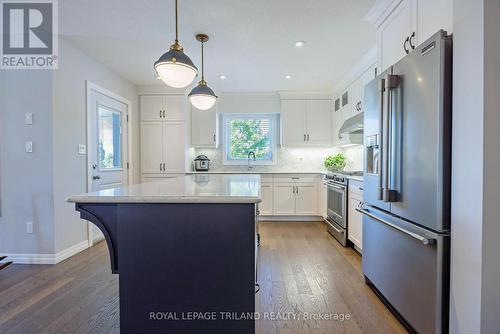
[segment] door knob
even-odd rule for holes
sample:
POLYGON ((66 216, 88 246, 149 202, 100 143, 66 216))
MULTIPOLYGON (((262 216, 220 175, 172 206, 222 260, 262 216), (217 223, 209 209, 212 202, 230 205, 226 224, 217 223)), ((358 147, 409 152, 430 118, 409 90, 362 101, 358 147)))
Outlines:
POLYGON ((93 178, 93 180, 99 180, 100 178, 100 176, 98 175, 94 175, 93 178))

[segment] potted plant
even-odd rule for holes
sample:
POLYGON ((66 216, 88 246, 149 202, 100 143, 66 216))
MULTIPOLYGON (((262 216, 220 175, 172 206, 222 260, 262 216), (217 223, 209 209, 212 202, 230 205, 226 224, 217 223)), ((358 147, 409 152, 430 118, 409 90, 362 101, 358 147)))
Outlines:
POLYGON ((339 153, 335 155, 330 155, 325 158, 324 163, 325 168, 330 171, 341 171, 345 168, 346 164, 346 157, 341 153, 339 153))

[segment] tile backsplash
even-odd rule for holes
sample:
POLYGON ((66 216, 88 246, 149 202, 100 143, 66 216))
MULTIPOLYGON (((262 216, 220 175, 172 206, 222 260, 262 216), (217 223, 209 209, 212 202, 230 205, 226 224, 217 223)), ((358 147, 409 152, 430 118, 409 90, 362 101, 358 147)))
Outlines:
MULTIPOLYGON (((346 154, 347 160, 346 170, 362 170, 363 164, 363 146, 342 149, 340 148, 277 148, 277 162, 275 165, 261 166, 253 166, 253 170, 257 172, 260 171, 264 172, 275 171, 319 171, 324 170, 323 162, 325 157, 331 154, 342 153, 346 154)), ((215 171, 247 171, 247 165, 240 166, 228 165, 223 164, 222 149, 203 149, 199 148, 194 150, 194 156, 202 154, 207 156, 210 160, 210 170, 215 171)))

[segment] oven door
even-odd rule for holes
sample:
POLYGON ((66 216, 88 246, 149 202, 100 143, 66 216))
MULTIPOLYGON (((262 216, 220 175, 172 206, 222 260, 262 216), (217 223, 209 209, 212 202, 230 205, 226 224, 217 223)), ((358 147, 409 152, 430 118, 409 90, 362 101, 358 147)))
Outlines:
POLYGON ((347 227, 346 206, 347 199, 346 197, 347 187, 330 181, 329 181, 325 183, 327 186, 327 214, 329 218, 345 229, 347 227))

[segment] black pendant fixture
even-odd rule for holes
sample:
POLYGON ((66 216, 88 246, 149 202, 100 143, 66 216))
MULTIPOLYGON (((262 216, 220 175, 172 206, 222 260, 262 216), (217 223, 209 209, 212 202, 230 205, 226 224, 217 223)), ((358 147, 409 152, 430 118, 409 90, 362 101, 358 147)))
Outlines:
POLYGON ((176 32, 175 41, 170 47, 170 50, 164 54, 154 63, 154 67, 160 79, 169 86, 176 88, 184 88, 191 84, 198 74, 198 70, 192 61, 183 51, 183 49, 178 40, 178 1, 175 0, 175 28, 176 32))
POLYGON ((204 43, 208 41, 209 37, 205 34, 197 34, 196 38, 202 45, 201 49, 202 63, 202 77, 197 86, 193 88, 188 96, 193 106, 200 110, 207 110, 213 107, 216 101, 217 97, 214 92, 211 88, 207 86, 207 83, 204 79, 204 43))

